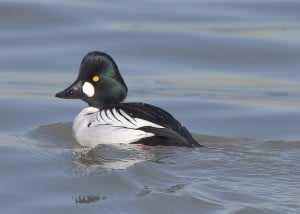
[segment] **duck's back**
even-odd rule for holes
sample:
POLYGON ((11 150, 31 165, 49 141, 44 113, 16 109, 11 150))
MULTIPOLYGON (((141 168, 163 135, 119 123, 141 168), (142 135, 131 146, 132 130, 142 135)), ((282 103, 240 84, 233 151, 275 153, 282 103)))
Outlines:
POLYGON ((133 118, 138 118, 158 125, 161 127, 151 126, 143 126, 137 129, 144 131, 148 133, 152 133, 154 136, 142 139, 134 143, 139 143, 147 145, 154 145, 177 146, 196 147, 200 147, 200 145, 192 136, 187 129, 183 126, 170 114, 164 110, 158 107, 151 105, 143 103, 121 103, 116 106, 117 109, 124 111, 128 115, 133 118))

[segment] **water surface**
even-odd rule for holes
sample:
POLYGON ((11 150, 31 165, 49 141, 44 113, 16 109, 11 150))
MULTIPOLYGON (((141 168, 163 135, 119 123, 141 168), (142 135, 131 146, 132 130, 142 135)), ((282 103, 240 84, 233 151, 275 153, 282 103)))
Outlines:
POLYGON ((277 213, 300 213, 300 171, 298 166, 300 161, 300 84, 300 45, 299 41, 300 31, 300 4, 296 1, 192 1, 95 1, 0 1, 0 118, 0 213, 84 213, 277 213), (76 77, 81 59, 88 52, 93 50, 106 51, 114 57, 129 88, 128 101, 140 101, 160 106, 170 112, 191 131, 204 148, 194 149, 170 147, 111 146, 100 146, 92 150, 80 147, 73 139, 71 133, 71 121, 85 104, 80 101, 55 99, 54 94, 69 85, 76 77))

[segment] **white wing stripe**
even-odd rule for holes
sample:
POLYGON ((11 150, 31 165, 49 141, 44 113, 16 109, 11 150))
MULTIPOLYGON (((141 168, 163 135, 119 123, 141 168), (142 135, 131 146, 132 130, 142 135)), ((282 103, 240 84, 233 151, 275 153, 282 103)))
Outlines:
POLYGON ((134 118, 131 117, 127 114, 121 109, 120 110, 121 115, 127 119, 128 121, 129 119, 129 122, 135 125, 136 125, 134 118))
POLYGON ((108 117, 112 120, 110 121, 114 121, 115 118, 110 109, 108 109, 107 111, 108 117))
POLYGON ((108 108, 105 112, 107 117, 111 122, 112 120, 112 115, 109 109, 108 108))
POLYGON ((114 116, 114 118, 120 122, 120 120, 117 116, 117 112, 115 108, 114 107, 111 111, 113 116, 114 116))
POLYGON ((103 110, 99 113, 101 114, 101 118, 103 118, 103 121, 107 122, 111 122, 110 121, 106 115, 105 111, 103 110))
POLYGON ((136 122, 136 127, 138 128, 146 126, 149 126, 157 128, 164 128, 164 127, 154 123, 138 118, 135 118, 135 119, 137 123, 136 122))
POLYGON ((100 113, 100 111, 96 113, 96 120, 100 122, 101 122, 100 113))
POLYGON ((120 123, 123 124, 125 123, 125 125, 127 121, 128 122, 125 118, 120 115, 114 107, 112 111, 113 113, 117 119, 117 121, 118 119, 120 123))
POLYGON ((115 107, 111 110, 109 109, 96 112, 95 114, 89 116, 89 120, 90 126, 99 125, 106 125, 114 127, 122 127, 132 129, 137 129, 141 127, 148 126, 154 127, 157 128, 164 128, 164 127, 146 120, 138 118, 134 118, 130 116, 124 111, 120 109, 117 111, 115 107))

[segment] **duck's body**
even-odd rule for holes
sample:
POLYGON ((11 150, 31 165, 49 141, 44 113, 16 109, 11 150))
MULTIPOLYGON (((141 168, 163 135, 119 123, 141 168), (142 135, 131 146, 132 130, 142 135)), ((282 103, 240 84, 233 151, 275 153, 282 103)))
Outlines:
POLYGON ((198 146, 198 144, 183 126, 169 114, 160 108, 143 103, 121 103, 111 108, 100 109, 93 107, 86 107, 77 115, 73 123, 73 134, 77 142, 84 146, 88 146, 93 147, 99 144, 122 144, 139 143, 147 145, 163 145, 184 146, 191 147, 198 146))
POLYGON ((148 104, 140 103, 122 103, 126 96, 127 92, 127 87, 121 76, 115 63, 111 57, 104 53, 100 52, 91 52, 84 57, 78 78, 72 85, 65 90, 56 94, 57 97, 74 99, 79 98, 87 102, 90 106, 83 109, 76 117, 73 123, 73 135, 77 142, 83 146, 94 147, 100 144, 123 144, 138 143, 148 145, 182 146, 191 147, 199 147, 200 145, 182 125, 168 113, 160 108, 148 104))

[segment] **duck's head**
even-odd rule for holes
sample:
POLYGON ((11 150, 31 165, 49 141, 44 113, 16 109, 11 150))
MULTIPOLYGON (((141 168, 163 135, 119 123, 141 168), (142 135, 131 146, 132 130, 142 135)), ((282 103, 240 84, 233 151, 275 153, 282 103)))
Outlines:
POLYGON ((74 83, 64 90, 58 93, 54 96, 61 98, 70 99, 80 99, 86 102, 91 106, 101 108, 114 105, 119 103, 123 101, 126 97, 128 89, 123 79, 120 74, 117 66, 113 59, 107 54, 102 52, 95 51, 87 54, 83 59, 81 63, 80 68, 79 74, 77 78, 74 83))

